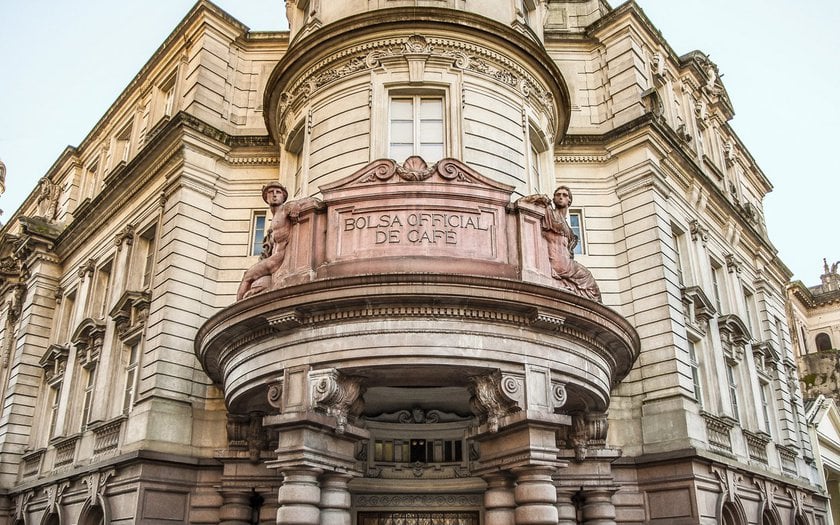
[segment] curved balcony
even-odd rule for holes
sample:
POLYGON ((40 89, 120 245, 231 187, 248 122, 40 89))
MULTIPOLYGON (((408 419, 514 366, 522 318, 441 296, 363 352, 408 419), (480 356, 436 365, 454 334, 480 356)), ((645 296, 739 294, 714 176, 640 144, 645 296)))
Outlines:
POLYGON ((515 412, 554 414, 606 412, 612 387, 628 373, 639 351, 639 338, 628 322, 610 308, 565 289, 552 274, 545 238, 539 233, 544 209, 525 201, 510 204, 511 188, 491 181, 451 158, 429 167, 414 157, 401 166, 385 160, 375 162, 342 181, 322 187, 323 201, 301 209, 292 226, 283 266, 273 275, 270 290, 248 296, 213 316, 199 331, 195 350, 211 379, 223 389, 228 408, 232 413, 318 411, 334 416, 339 427, 349 419, 418 407, 474 415, 491 426, 504 425, 504 418, 515 412), (317 389, 341 389, 348 398, 331 406, 317 389))

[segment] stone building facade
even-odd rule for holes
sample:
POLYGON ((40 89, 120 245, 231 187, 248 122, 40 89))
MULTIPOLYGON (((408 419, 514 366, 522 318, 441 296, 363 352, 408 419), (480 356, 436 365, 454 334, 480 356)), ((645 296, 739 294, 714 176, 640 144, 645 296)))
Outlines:
POLYGON ((542 1, 395 0, 288 0, 289 32, 253 32, 206 0, 199 1, 78 147, 67 149, 2 229, 0 328, 0 520, 7 523, 444 524, 827 524, 828 506, 811 450, 784 307, 789 273, 766 236, 761 200, 772 187, 729 125, 734 110, 715 64, 699 51, 677 56, 634 2, 612 9, 602 0, 542 1), (287 200, 271 201, 280 182, 287 200))
POLYGON ((789 309, 789 320, 793 335, 793 347, 800 369, 803 391, 807 398, 816 399, 820 394, 840 402, 840 360, 837 353, 840 348, 840 274, 838 270, 839 261, 831 265, 824 259, 820 284, 808 287, 800 281, 795 281, 788 286, 787 290, 789 309))

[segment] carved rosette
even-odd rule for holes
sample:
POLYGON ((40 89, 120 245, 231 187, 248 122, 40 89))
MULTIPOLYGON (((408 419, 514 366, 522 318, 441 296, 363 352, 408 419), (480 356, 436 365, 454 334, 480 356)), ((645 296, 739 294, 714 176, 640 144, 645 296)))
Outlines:
POLYGON ((363 401, 361 397, 365 390, 360 378, 346 376, 337 370, 333 369, 319 370, 310 372, 310 383, 312 390, 312 403, 314 409, 322 411, 331 416, 336 417, 336 433, 341 434, 345 431, 349 416, 357 416, 361 411, 363 401))
POLYGON ((480 376, 472 376, 471 380, 470 391, 472 395, 471 402, 473 410, 482 420, 486 422, 491 433, 498 432, 501 419, 513 413, 520 411, 521 407, 518 403, 516 397, 520 397, 522 389, 521 383, 511 376, 503 376, 499 369, 488 374, 480 376))

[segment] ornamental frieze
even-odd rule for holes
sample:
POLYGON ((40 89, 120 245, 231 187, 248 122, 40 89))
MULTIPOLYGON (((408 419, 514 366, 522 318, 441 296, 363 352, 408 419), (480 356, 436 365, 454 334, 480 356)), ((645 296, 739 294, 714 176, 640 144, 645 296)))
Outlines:
POLYGON ((286 131, 285 118, 289 111, 299 108, 308 101, 310 97, 325 87, 356 73, 379 68, 384 60, 399 58, 418 57, 445 59, 451 61, 452 67, 462 70, 467 70, 516 90, 544 112, 550 120, 549 130, 554 130, 558 119, 554 106, 554 99, 549 89, 513 60, 495 51, 479 45, 448 39, 413 34, 407 37, 369 42, 348 48, 319 62, 309 69, 279 95, 278 119, 281 137, 285 138, 286 131))

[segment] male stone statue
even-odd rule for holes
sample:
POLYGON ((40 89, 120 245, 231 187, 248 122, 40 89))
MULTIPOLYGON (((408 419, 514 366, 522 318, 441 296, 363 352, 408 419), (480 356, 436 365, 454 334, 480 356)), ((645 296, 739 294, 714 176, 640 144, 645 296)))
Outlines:
POLYGON ((306 199, 287 202, 288 192, 283 185, 275 181, 265 185, 262 190, 263 199, 270 207, 272 214, 272 218, 268 228, 261 258, 256 264, 246 271, 237 293, 237 300, 272 289, 272 276, 282 265, 286 256, 287 246, 291 233, 292 227, 301 211, 308 206, 313 207, 317 205, 317 199, 306 199))

